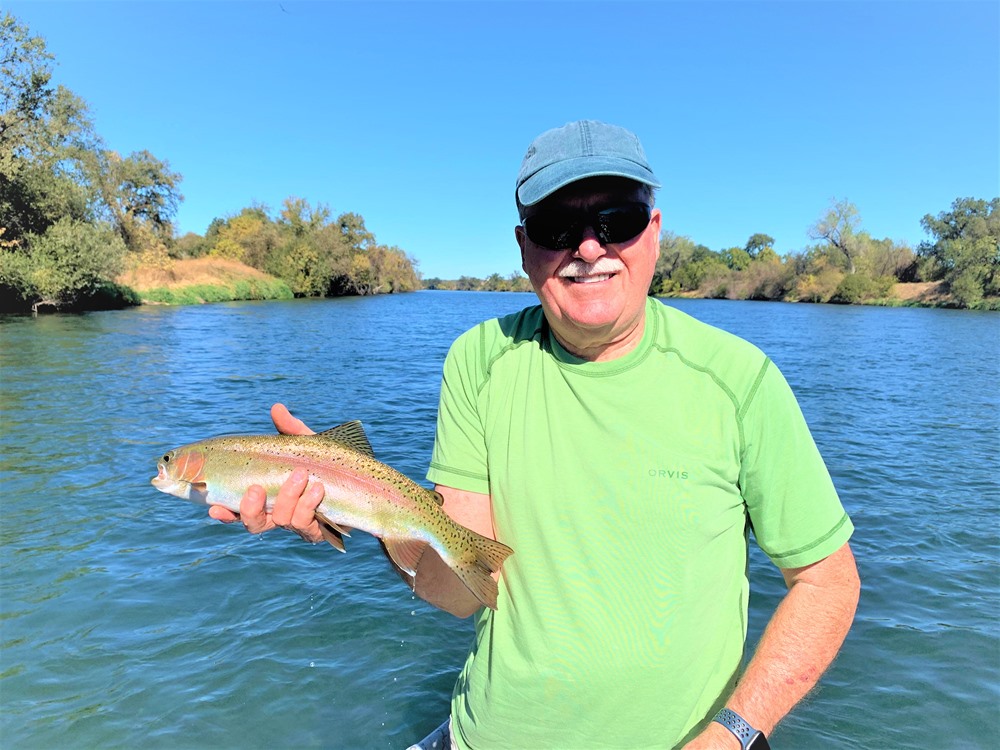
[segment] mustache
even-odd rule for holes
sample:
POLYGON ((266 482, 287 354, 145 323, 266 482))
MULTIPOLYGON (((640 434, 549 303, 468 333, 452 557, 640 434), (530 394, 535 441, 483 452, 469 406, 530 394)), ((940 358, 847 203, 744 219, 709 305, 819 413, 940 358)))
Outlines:
POLYGON ((558 272, 559 277, 575 277, 592 275, 613 274, 624 270, 624 264, 617 260, 608 258, 601 258, 593 263, 588 263, 576 258, 558 272))

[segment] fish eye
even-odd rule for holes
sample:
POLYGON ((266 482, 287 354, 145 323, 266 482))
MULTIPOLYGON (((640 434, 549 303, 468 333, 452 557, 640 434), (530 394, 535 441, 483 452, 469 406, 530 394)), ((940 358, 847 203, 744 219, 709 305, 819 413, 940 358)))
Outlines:
POLYGON ((165 463, 169 463, 170 459, 170 454, 165 454, 163 457, 164 464, 165 463))

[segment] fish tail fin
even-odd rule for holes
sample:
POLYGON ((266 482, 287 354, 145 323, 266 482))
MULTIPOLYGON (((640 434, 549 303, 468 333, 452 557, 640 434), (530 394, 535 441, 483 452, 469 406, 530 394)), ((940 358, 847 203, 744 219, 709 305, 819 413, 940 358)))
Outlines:
POLYGON ((482 604, 494 610, 497 608, 498 585, 492 574, 500 570, 505 560, 513 551, 509 546, 470 531, 472 535, 471 544, 471 555, 467 556, 459 563, 452 566, 453 570, 482 604))

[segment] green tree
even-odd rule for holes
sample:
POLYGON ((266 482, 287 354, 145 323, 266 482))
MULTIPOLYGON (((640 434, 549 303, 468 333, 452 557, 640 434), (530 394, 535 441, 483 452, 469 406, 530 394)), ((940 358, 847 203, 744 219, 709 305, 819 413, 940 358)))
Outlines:
POLYGON ((746 252, 751 258, 755 259, 767 251, 773 252, 774 238, 766 234, 760 233, 754 233, 748 240, 744 248, 746 252))
POLYGON ((146 150, 133 153, 124 158, 112 151, 101 150, 94 153, 89 161, 102 201, 102 212, 116 229, 130 250, 140 252, 158 243, 163 243, 173 237, 173 220, 182 197, 178 191, 181 175, 171 171, 167 162, 158 159, 146 150))
POLYGON ((734 247, 722 251, 720 254, 721 258, 728 268, 738 271, 742 271, 749 267, 753 257, 746 249, 738 247, 734 247))
POLYGON ((1000 197, 989 200, 961 198, 954 201, 950 211, 941 212, 937 217, 926 215, 920 223, 934 240, 922 242, 917 253, 929 262, 931 278, 943 280, 959 305, 964 307, 975 306, 985 297, 1000 297, 1000 197))
POLYGON ((720 281, 727 278, 730 270, 719 253, 714 252, 703 246, 697 246, 693 252, 689 261, 685 263, 672 274, 671 278, 679 283, 682 290, 693 291, 700 289, 708 280, 715 282, 711 285, 716 288, 708 290, 712 296, 716 296, 725 291, 718 287, 720 281))
POLYGON ((364 217, 352 212, 341 214, 336 220, 344 239, 353 252, 363 252, 375 243, 375 236, 365 228, 364 217))
POLYGON ((182 236, 175 239, 169 246, 169 253, 172 258, 183 259, 199 258, 207 255, 211 248, 206 238, 193 232, 187 232, 182 236))
POLYGON ((857 207, 845 199, 833 203, 822 218, 809 230, 809 236, 813 239, 826 241, 831 249, 842 255, 848 273, 855 274, 857 258, 863 253, 865 239, 857 232, 860 222, 857 207))
POLYGON ((14 252, 9 249, 0 250, 0 287, 12 291, 35 310, 47 305, 59 309, 73 308, 97 293, 123 270, 123 262, 126 251, 123 241, 108 227, 64 217, 53 224, 40 236, 31 236, 25 252, 14 252))
POLYGON ((96 193, 85 176, 83 157, 99 143, 84 102, 63 87, 51 85, 51 63, 53 59, 41 37, 33 36, 7 12, 0 20, 0 224, 4 229, 4 239, 17 247, 28 234, 39 235, 62 217, 89 220, 96 193))

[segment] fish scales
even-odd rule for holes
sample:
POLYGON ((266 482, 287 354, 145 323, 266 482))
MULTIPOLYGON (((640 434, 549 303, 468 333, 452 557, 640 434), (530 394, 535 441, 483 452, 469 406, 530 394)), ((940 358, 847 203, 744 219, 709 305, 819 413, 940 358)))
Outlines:
POLYGON ((412 576, 426 546, 430 545, 483 604, 496 608, 497 585, 491 574, 497 572, 513 550, 503 544, 480 535, 456 523, 440 508, 441 496, 421 486, 393 468, 376 460, 360 423, 351 422, 315 436, 258 435, 218 437, 184 446, 162 456, 153 484, 163 492, 208 505, 221 505, 238 513, 240 500, 251 483, 265 487, 270 509, 278 489, 296 467, 306 470, 310 481, 324 484, 325 496, 316 513, 329 542, 343 552, 342 527, 358 528, 380 538, 395 564, 412 576))

